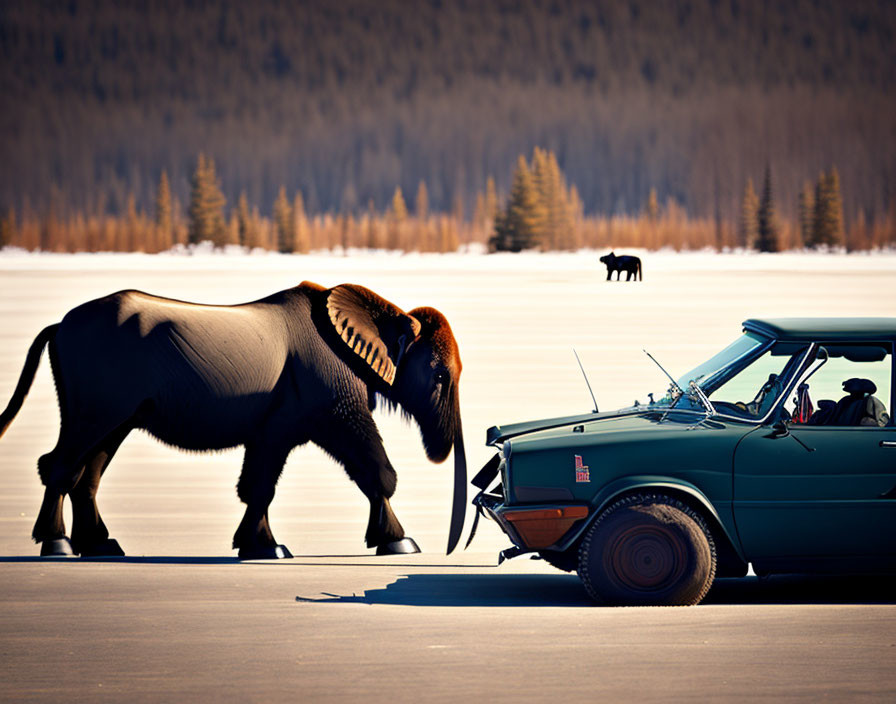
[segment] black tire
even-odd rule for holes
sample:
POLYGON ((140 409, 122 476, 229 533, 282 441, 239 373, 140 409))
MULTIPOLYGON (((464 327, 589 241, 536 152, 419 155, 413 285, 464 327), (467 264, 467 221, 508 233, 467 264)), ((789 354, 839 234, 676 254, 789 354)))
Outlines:
POLYGON ((573 547, 563 552, 553 551, 542 551, 537 554, 546 562, 557 569, 567 572, 573 572, 577 570, 578 566, 578 551, 573 547))
POLYGON ((704 598, 714 579, 716 567, 716 552, 711 534, 701 516, 679 500, 659 494, 635 494, 620 499, 604 510, 586 534, 579 551, 578 573, 589 595, 597 602, 608 605, 695 605, 704 598))

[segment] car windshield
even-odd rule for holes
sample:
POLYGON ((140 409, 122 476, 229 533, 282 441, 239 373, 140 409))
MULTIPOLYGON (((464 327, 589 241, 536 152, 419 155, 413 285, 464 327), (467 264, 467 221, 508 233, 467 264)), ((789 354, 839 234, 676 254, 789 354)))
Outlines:
POLYGON ((681 390, 671 387, 668 394, 658 403, 662 406, 673 406, 679 410, 690 410, 752 420, 764 418, 774 407, 784 390, 785 385, 805 357, 808 345, 804 343, 778 342, 751 333, 747 333, 713 357, 681 377, 676 383, 681 390), (691 383, 699 385, 699 389, 692 388, 691 383))
POLYGON ((712 379, 719 372, 731 368, 733 364, 739 360, 748 358, 771 343, 769 339, 750 332, 747 332, 704 363, 699 365, 678 379, 677 383, 680 388, 686 391, 692 381, 700 385, 703 390, 707 392, 713 388, 712 379))

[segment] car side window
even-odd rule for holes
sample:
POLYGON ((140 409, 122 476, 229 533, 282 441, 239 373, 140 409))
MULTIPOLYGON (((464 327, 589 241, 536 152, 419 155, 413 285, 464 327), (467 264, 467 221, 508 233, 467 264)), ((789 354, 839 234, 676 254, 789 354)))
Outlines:
POLYGON ((892 411, 890 407, 892 396, 893 355, 891 343, 868 343, 848 344, 821 344, 816 355, 817 362, 807 371, 785 403, 785 411, 790 414, 792 423, 820 426, 845 427, 883 427, 891 424, 892 411))
POLYGON ((776 343, 775 345, 709 393, 710 400, 720 413, 751 419, 760 419, 766 416, 780 397, 785 382, 803 359, 808 348, 806 344, 776 343))

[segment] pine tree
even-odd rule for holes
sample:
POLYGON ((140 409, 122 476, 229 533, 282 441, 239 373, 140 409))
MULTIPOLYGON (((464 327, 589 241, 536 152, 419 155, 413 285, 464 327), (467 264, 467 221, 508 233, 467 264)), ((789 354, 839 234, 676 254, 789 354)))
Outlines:
POLYGON ((277 250, 282 253, 292 253, 294 250, 295 238, 295 224, 293 218, 292 209, 286 195, 285 187, 281 186, 273 207, 273 214, 276 233, 277 250))
POLYGON ((237 219, 238 237, 240 245, 249 247, 251 238, 249 233, 250 229, 250 214, 247 196, 244 190, 239 195, 236 215, 237 219))
POLYGON ((157 248, 159 252, 169 249, 173 244, 173 213, 170 187, 167 172, 163 170, 160 177, 155 200, 155 224, 158 234, 157 248))
POLYGON ((372 250, 379 249, 382 245, 379 235, 378 220, 373 199, 368 199, 367 211, 365 217, 365 222, 366 234, 365 232, 366 247, 372 250))
POLYGON ((208 240, 218 246, 222 246, 226 238, 223 211, 226 201, 220 189, 215 171, 214 161, 200 154, 197 161, 197 167, 191 179, 191 192, 189 208, 189 221, 188 242, 195 244, 208 240))
POLYGON ((538 238, 543 248, 567 250, 574 248, 573 219, 570 204, 570 200, 565 178, 560 168, 555 155, 552 151, 536 148, 533 155, 533 177, 539 197, 541 221, 538 226, 538 238))
POLYGON ((445 253, 456 252, 459 246, 459 240, 457 230, 458 219, 441 216, 439 219, 439 244, 438 251, 445 253))
POLYGON ((422 251, 426 251, 430 248, 429 243, 429 206, 427 189, 422 179, 419 183, 415 199, 415 206, 414 239, 418 248, 422 251))
POLYGON ((230 216, 226 223, 225 230, 225 236, 224 240, 227 245, 240 245, 240 233, 239 218, 236 212, 231 211, 230 216))
POLYGON ((842 199, 840 181, 838 170, 833 166, 828 177, 831 196, 831 217, 834 231, 838 240, 842 242, 844 226, 842 199))
POLYGON ((404 198, 400 187, 396 187, 391 203, 388 215, 388 241, 387 245, 389 249, 398 250, 403 248, 403 232, 408 213, 404 198))
POLYGON ((758 211, 759 203, 753 185, 752 179, 749 179, 747 183, 742 201, 738 232, 739 236, 739 245, 745 248, 751 246, 756 240, 758 229, 758 211))
POLYGON ((562 250, 571 250, 576 247, 575 234, 575 219, 573 193, 567 186, 566 178, 559 166, 554 152, 549 152, 549 173, 551 181, 550 190, 553 196, 549 206, 549 218, 553 229, 555 246, 562 250))
POLYGON ((807 180, 798 196, 798 207, 799 229, 801 240, 804 247, 812 243, 813 235, 814 202, 815 202, 813 185, 807 180))
POLYGON ((262 219, 257 206, 252 208, 251 213, 246 220, 247 225, 245 233, 245 240, 244 245, 251 250, 255 248, 270 248, 269 241, 267 234, 267 227, 266 220, 262 219))
POLYGON ((396 187, 391 203, 391 215, 396 221, 403 222, 407 219, 408 213, 406 204, 400 187, 396 187))
POLYGON ((506 251, 511 249, 511 241, 512 233, 509 227, 508 222, 507 212, 503 210, 499 209, 495 214, 493 221, 493 233, 487 242, 488 252, 493 253, 499 251, 506 251))
POLYGON ((756 248, 762 252, 777 252, 779 248, 778 239, 778 230, 773 199, 770 166, 766 165, 762 195, 757 214, 757 233, 756 248))
POLYGON ((547 151, 535 146, 531 162, 531 174, 536 194, 538 204, 537 211, 533 214, 535 218, 534 225, 537 239, 545 249, 556 249, 556 235, 555 224, 553 216, 556 208, 556 201, 558 197, 556 190, 556 184, 547 151))
POLYGON ((419 183, 415 200, 415 214, 417 219, 424 222, 427 218, 429 213, 429 205, 428 192, 424 181, 422 179, 419 183))
POLYGON ((304 200, 301 191, 297 191, 294 197, 292 209, 294 236, 294 251, 300 253, 306 253, 310 251, 310 236, 307 218, 305 213, 304 200))
POLYGON ((339 234, 343 255, 348 257, 348 250, 352 243, 350 237, 353 223, 353 219, 351 215, 341 214, 338 219, 339 221, 339 234))
POLYGON ((139 224, 135 197, 133 193, 129 191, 126 201, 125 226, 122 241, 120 248, 125 251, 144 251, 144 243, 138 241, 137 233, 139 224))
POLYGON ((814 203, 812 236, 809 244, 814 247, 823 246, 836 246, 843 242, 842 202, 840 193, 839 176, 835 168, 829 172, 820 174, 816 186, 814 203))
POLYGON ((489 244, 491 249, 518 252, 538 245, 538 228, 543 220, 543 211, 531 172, 524 156, 519 155, 507 207, 500 221, 496 217, 495 232, 489 244))
POLYGON ((16 218, 15 211, 9 207, 0 220, 0 249, 13 243, 16 232, 16 218))
POLYGON ((227 239, 224 212, 226 200, 221 190, 216 173, 214 159, 209 159, 207 163, 207 183, 209 219, 211 224, 211 240, 217 248, 226 244, 227 239))

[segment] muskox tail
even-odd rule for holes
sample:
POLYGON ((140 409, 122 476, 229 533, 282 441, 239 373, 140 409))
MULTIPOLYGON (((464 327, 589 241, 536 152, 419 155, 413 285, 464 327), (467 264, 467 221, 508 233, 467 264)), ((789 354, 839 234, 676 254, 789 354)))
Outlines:
POLYGON ((1 438, 21 408, 31 386, 39 364, 43 349, 54 336, 59 325, 58 323, 47 327, 38 334, 28 351, 23 369, 16 387, 6 408, 0 416, 0 436, 1 438))

